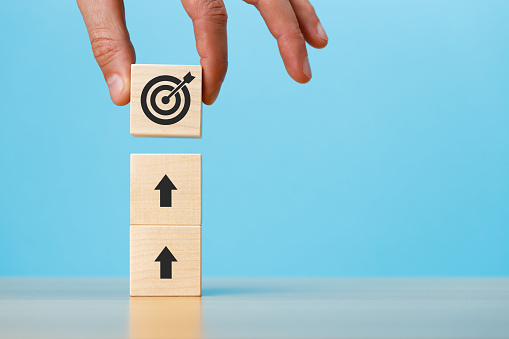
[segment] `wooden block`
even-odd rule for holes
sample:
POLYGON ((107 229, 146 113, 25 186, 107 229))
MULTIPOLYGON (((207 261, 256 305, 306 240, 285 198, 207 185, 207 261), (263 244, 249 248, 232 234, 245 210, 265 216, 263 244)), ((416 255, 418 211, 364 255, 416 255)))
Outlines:
POLYGON ((197 339, 202 338, 201 325, 201 297, 132 297, 130 300, 130 317, 129 321, 130 329, 129 339, 197 339))
POLYGON ((188 137, 201 138, 202 80, 202 66, 150 65, 139 65, 133 64, 131 68, 131 104, 130 108, 131 116, 131 134, 135 136, 158 137, 188 137))
POLYGON ((131 225, 201 225, 201 155, 197 154, 131 154, 131 225))
POLYGON ((138 225, 131 227, 130 250, 130 286, 131 296, 201 296, 201 226, 166 226, 138 225))

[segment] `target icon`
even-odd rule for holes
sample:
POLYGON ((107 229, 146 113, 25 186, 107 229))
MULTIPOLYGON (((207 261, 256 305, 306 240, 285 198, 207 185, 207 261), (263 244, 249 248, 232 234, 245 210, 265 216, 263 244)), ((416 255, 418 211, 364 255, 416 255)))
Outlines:
POLYGON ((150 120, 160 125, 169 125, 177 123, 184 118, 189 110, 191 102, 191 97, 188 89, 186 85, 192 82, 194 78, 189 71, 182 80, 170 75, 164 75, 158 76, 149 81, 144 87, 141 96, 141 105, 144 113, 150 120))

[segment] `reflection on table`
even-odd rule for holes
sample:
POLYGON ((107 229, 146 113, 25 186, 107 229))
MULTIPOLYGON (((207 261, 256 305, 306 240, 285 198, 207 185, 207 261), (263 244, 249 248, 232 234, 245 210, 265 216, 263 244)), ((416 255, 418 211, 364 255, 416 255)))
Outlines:
POLYGON ((177 339, 197 339, 201 337, 201 298, 197 297, 130 297, 130 339, 158 339, 165 338, 169 339, 173 338, 177 339))

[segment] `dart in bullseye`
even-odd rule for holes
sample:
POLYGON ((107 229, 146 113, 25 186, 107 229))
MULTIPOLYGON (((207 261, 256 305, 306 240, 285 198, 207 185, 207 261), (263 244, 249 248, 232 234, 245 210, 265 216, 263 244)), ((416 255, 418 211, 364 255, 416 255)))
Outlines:
POLYGON ((194 71, 187 71, 181 75, 186 74, 182 78, 169 74, 156 76, 147 82, 143 88, 140 99, 141 107, 145 115, 153 122, 159 125, 171 125, 177 123, 185 117, 191 105, 191 95, 189 89, 190 84, 195 79, 198 74, 194 71))
POLYGON ((177 92, 185 85, 192 82, 193 78, 194 79, 196 78, 190 74, 192 73, 188 72, 184 77, 183 81, 181 81, 179 85, 174 89, 173 89, 169 95, 162 97, 162 99, 161 99, 163 104, 168 104, 171 97, 177 92))

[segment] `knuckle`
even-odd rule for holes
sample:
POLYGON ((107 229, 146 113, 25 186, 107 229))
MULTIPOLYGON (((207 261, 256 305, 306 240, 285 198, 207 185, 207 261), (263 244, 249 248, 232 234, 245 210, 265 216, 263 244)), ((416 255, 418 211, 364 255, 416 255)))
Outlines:
POLYGON ((98 35, 91 37, 91 44, 94 56, 97 62, 101 68, 107 65, 114 59, 117 54, 121 49, 119 42, 109 37, 105 36, 98 35))
POLYGON ((219 70, 224 72, 225 74, 228 67, 229 63, 227 55, 223 55, 219 56, 215 55, 202 55, 201 58, 201 63, 207 65, 206 69, 209 70, 210 68, 208 67, 213 67, 214 70, 219 70))
POLYGON ((292 31, 288 31, 282 32, 278 37, 277 35, 277 40, 294 40, 303 41, 305 40, 303 34, 300 30, 290 30, 292 31))
POLYGON ((225 6, 223 0, 203 0, 195 2, 195 10, 197 14, 197 17, 202 18, 206 18, 210 20, 219 24, 225 24, 228 18, 225 6))

